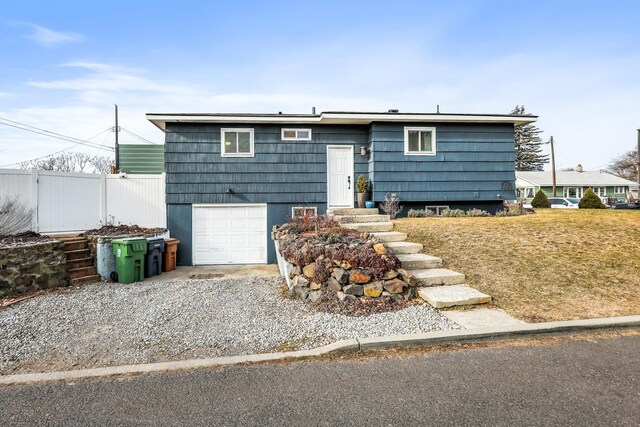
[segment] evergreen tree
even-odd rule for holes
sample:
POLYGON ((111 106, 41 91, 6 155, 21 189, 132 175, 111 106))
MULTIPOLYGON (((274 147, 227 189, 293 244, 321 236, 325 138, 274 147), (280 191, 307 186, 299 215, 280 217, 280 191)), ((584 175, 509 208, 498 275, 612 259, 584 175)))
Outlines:
POLYGON ((532 207, 535 208, 550 208, 551 206, 550 202, 547 197, 545 193, 541 190, 539 190, 536 194, 531 203, 532 207))
POLYGON ((588 188, 585 192, 582 198, 579 202, 579 209, 604 209, 605 207, 601 200, 595 193, 592 188, 588 188))
MULTIPOLYGON (((515 165, 517 171, 542 171, 545 164, 549 162, 549 156, 541 153, 543 143, 540 135, 543 131, 532 124, 521 124, 514 127, 515 147, 515 165)), ((525 106, 516 106, 510 114, 525 115, 525 106)))

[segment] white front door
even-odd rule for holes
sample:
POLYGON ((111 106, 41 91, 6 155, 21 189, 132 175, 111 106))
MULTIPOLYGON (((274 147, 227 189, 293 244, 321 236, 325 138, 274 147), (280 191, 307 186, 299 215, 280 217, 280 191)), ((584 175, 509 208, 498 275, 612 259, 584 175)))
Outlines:
POLYGON ((267 213, 266 205, 193 205, 193 265, 222 264, 255 264, 267 262, 267 213))
POLYGON ((328 208, 347 207, 353 207, 354 199, 354 151, 353 146, 327 146, 327 190, 328 194, 327 198, 328 208))

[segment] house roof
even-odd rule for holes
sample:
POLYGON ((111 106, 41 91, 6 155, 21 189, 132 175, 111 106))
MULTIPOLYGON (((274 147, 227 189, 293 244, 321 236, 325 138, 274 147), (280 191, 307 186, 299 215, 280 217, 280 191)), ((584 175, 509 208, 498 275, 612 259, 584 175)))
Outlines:
MULTIPOLYGON (((603 171, 586 171, 582 172, 572 171, 560 171, 556 173, 556 186, 579 186, 583 187, 608 186, 628 186, 634 189, 638 187, 637 183, 625 179, 603 171)), ((542 187, 548 187, 553 185, 552 171, 524 171, 522 172, 516 172, 516 179, 519 181, 524 181, 532 185, 542 187)), ((523 182, 519 187, 525 186, 523 182)))
POLYGON ((465 123, 506 123, 519 125, 535 122, 538 116, 530 115, 498 114, 470 114, 448 113, 411 113, 389 112, 351 112, 330 111, 317 114, 291 114, 227 113, 147 113, 146 118, 159 128, 164 131, 167 123, 233 123, 244 124, 269 123, 295 125, 308 124, 369 124, 373 122, 410 122, 465 123))

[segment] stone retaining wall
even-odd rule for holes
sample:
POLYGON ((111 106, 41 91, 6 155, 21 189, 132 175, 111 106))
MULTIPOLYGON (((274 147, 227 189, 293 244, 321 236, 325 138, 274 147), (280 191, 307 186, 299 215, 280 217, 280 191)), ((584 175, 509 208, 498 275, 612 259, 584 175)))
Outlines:
POLYGON ((70 280, 67 270, 64 243, 59 241, 41 243, 5 248, 0 248, 0 297, 5 297, 11 295, 32 291, 70 285, 70 280))

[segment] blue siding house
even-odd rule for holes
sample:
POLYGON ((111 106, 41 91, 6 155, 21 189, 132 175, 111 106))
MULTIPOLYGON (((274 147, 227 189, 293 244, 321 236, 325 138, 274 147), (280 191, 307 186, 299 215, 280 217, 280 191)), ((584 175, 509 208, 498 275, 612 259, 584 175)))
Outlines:
POLYGON ((147 114, 148 119, 166 133, 165 156, 167 223, 172 235, 181 240, 178 265, 266 263, 275 263, 275 249, 269 241, 270 228, 285 221, 295 208, 315 208, 320 214, 331 208, 353 207, 355 199, 355 180, 362 173, 371 181, 371 200, 380 203, 388 192, 400 195, 404 209, 437 206, 468 209, 474 207, 495 211, 501 207, 503 200, 515 200, 514 125, 535 122, 536 116, 521 115, 401 113, 391 109, 388 113, 342 112, 326 112, 315 114, 147 114))

